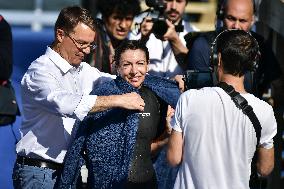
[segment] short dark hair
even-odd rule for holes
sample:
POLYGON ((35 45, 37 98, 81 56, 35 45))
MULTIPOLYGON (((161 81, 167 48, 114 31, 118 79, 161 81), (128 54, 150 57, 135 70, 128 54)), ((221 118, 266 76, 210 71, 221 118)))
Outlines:
POLYGON ((74 28, 80 23, 84 23, 85 24, 93 30, 94 30, 94 32, 96 27, 95 22, 90 13, 87 9, 82 8, 78 6, 69 6, 71 7, 66 7, 62 9, 56 21, 54 30, 56 31, 56 29, 61 29, 68 33, 69 33, 73 32, 74 28))
POLYGON ((227 30, 221 34, 217 39, 216 43, 217 47, 217 53, 221 53, 221 57, 223 68, 225 73, 230 74, 236 76, 243 76, 246 72, 254 70, 256 62, 259 57, 259 49, 258 44, 255 38, 249 33, 245 31, 241 30, 227 30))
POLYGON ((125 17, 129 15, 129 14, 135 16, 139 14, 141 10, 140 3, 140 1, 138 0, 100 0, 97 5, 98 7, 99 12, 103 15, 101 16, 106 18, 108 17, 115 12, 116 13, 122 17, 125 17))
POLYGON ((115 52, 114 59, 116 65, 119 65, 120 57, 121 59, 121 54, 125 52, 127 50, 135 50, 139 49, 143 51, 145 54, 147 63, 149 60, 149 53, 148 48, 147 48, 145 43, 140 40, 125 40, 116 48, 115 52))

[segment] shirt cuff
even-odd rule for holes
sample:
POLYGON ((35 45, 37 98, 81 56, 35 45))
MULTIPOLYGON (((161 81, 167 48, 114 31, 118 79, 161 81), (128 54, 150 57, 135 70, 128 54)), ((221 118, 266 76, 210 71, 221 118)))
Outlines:
POLYGON ((176 124, 174 124, 172 128, 174 130, 178 132, 182 132, 182 129, 176 124))
POLYGON ((273 140, 268 141, 270 142, 266 142, 262 144, 260 144, 261 147, 266 149, 270 149, 274 147, 273 140))
POLYGON ((97 97, 96 95, 83 95, 80 102, 76 108, 74 112, 74 113, 78 118, 78 119, 82 121, 89 112, 93 107, 95 104, 97 97))

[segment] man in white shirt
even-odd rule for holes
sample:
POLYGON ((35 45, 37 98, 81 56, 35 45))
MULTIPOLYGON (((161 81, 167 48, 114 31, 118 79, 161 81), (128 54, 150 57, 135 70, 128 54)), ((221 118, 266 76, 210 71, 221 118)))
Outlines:
POLYGON ((136 93, 130 93, 122 95, 103 96, 89 95, 92 89, 97 83, 109 80, 115 77, 100 71, 84 62, 82 62, 87 54, 96 47, 94 43, 95 35, 95 23, 88 11, 76 6, 62 9, 55 24, 55 39, 51 46, 47 48, 46 53, 31 63, 21 82, 22 89, 23 119, 22 125, 20 129, 21 133, 21 139, 16 146, 17 158, 14 168, 13 176, 15 188, 53 188, 57 176, 60 171, 65 154, 71 140, 71 134, 73 125, 76 120, 83 120, 86 115, 91 112, 96 112, 115 107, 143 111, 144 107, 144 100, 136 93))
POLYGON ((248 189, 251 170, 251 164, 255 151, 257 154, 257 170, 259 175, 266 176, 271 172, 274 166, 274 157, 273 138, 276 134, 277 130, 277 126, 272 107, 265 102, 246 92, 244 88, 244 74, 254 68, 254 64, 259 55, 257 42, 250 34, 242 30, 226 30, 217 37, 216 47, 218 56, 215 67, 219 82, 224 82, 231 86, 244 97, 252 108, 261 126, 260 137, 259 142, 257 136, 257 130, 248 115, 243 113, 242 109, 238 107, 227 93, 221 87, 205 87, 198 90, 194 89, 189 90, 182 94, 177 105, 175 112, 175 122, 172 133, 170 137, 167 156, 168 160, 171 165, 180 165, 179 171, 175 183, 174 189, 203 189, 207 188, 216 189, 248 189))
POLYGON ((198 30, 187 22, 185 22, 182 18, 186 6, 189 0, 165 0, 165 7, 164 14, 168 28, 166 32, 163 36, 159 36, 155 35, 151 32, 153 25, 152 18, 148 17, 145 18, 141 25, 141 39, 145 40, 147 41, 146 45, 149 50, 150 56, 149 73, 152 74, 168 78, 172 78, 177 75, 181 75, 184 74, 184 69, 186 66, 184 62, 185 61, 185 57, 188 51, 184 37, 187 33, 193 31, 198 30), (184 28, 182 32, 177 32, 175 27, 179 25, 183 25, 184 28))

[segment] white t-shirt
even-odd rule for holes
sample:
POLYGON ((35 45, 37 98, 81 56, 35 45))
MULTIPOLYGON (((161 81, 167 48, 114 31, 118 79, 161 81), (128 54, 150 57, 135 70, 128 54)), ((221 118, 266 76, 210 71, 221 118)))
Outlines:
MULTIPOLYGON (((183 159, 175 183, 175 189, 229 189, 242 189, 249 188, 250 166, 256 147, 257 140, 254 128, 247 115, 243 114, 242 110, 237 108, 229 95, 220 88, 216 87, 211 88, 207 87, 199 90, 189 90, 182 94, 177 105, 175 113, 175 124, 172 129, 182 133, 184 141, 183 159)), ((252 107, 259 120, 262 127, 260 143, 261 146, 268 149, 273 147, 273 138, 277 131, 277 126, 272 107, 265 102, 247 93, 242 95, 252 107)))

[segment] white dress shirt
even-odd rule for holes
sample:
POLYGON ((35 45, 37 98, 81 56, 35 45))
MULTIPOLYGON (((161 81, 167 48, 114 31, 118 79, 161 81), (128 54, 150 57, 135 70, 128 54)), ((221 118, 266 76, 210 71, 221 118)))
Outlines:
POLYGON ((104 82, 115 77, 101 72, 83 61, 78 68, 72 66, 55 51, 48 47, 45 54, 38 58, 32 63, 23 77, 21 83, 21 89, 23 112, 22 116, 23 118, 20 130, 21 134, 21 139, 17 145, 16 150, 19 155, 35 158, 40 158, 50 160, 58 163, 62 163, 71 138, 71 133, 75 120, 82 120, 94 105, 97 97, 96 95, 89 95, 95 85, 100 82, 104 82))

